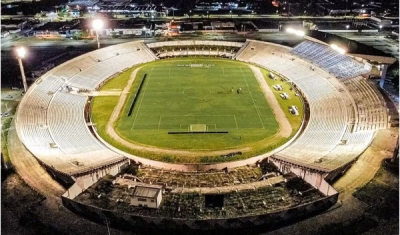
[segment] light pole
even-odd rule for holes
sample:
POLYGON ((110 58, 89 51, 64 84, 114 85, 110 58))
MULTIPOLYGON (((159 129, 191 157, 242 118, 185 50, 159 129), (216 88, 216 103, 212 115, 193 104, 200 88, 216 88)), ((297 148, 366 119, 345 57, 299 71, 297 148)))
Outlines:
POLYGON ((384 26, 380 25, 379 26, 379 32, 383 31, 382 30, 382 27, 384 26))
POLYGON ((145 38, 147 38, 146 33, 146 26, 144 26, 143 29, 145 38))
POLYGON ((230 15, 232 19, 232 10, 230 10, 230 15))
POLYGON ((189 18, 191 18, 192 12, 192 10, 190 10, 189 13, 189 18))
POLYGON ((103 21, 99 19, 95 19, 94 21, 93 19, 92 25, 96 32, 96 38, 98 46, 98 49, 100 49, 100 45, 99 36, 98 30, 102 29, 104 24, 104 22, 103 21))
POLYGON ((346 38, 347 36, 349 27, 351 26, 347 25, 346 26, 346 38))
POLYGON ((26 55, 26 51, 24 47, 20 47, 16 49, 17 55, 17 57, 19 64, 22 80, 23 82, 24 90, 26 93, 28 88, 26 79, 24 69, 22 62, 22 60, 25 56, 26 55))

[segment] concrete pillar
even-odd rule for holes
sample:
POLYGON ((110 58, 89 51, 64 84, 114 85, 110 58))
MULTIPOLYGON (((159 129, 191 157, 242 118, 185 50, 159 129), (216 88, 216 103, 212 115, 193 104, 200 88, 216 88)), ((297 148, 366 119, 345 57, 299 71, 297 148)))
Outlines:
POLYGON ((382 64, 381 77, 381 78, 379 82, 379 85, 382 89, 385 81, 388 65, 389 64, 382 64))

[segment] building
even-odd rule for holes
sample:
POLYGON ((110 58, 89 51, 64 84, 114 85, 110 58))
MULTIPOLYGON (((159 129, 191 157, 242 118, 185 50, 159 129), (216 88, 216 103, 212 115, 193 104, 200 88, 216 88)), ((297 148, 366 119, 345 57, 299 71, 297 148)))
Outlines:
POLYGON ((131 201, 130 205, 135 206, 140 206, 152 208, 157 208, 160 206, 162 199, 162 186, 152 185, 137 185, 135 188, 131 201))
POLYGON ((17 29, 22 30, 25 26, 27 24, 27 20, 25 19, 2 19, 1 22, 1 28, 7 30, 15 30, 17 29))
POLYGON ((49 22, 45 24, 34 29, 35 36, 38 37, 70 37, 73 33, 74 32, 81 31, 80 24, 80 20, 71 20, 73 21, 63 22, 49 22))

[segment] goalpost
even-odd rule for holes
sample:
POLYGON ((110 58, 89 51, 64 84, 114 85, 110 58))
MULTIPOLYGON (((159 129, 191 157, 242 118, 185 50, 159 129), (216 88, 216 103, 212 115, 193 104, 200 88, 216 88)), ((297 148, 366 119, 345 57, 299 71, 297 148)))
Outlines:
POLYGON ((189 132, 207 132, 208 130, 207 125, 205 124, 191 124, 189 127, 189 132))

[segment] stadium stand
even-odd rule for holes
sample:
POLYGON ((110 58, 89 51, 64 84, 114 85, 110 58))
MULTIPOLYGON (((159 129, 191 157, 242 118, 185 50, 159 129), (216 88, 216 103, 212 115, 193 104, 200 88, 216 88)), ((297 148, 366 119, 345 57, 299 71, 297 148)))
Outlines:
POLYGON ((84 117, 84 110, 86 105, 87 97, 69 93, 73 89, 85 89, 92 90, 109 77, 117 72, 136 65, 154 60, 154 55, 150 54, 142 42, 132 42, 102 49, 76 58, 61 65, 45 74, 31 86, 24 98, 20 103, 16 119, 17 130, 19 137, 27 148, 31 152, 44 164, 65 174, 72 175, 80 173, 115 162, 121 161, 124 157, 108 149, 103 145, 91 134, 84 117))
MULTIPOLYGON (((260 66, 265 67, 287 78, 297 86, 304 95, 309 104, 310 112, 310 116, 307 126, 301 135, 288 147, 273 156, 275 158, 305 166, 326 172, 332 171, 354 160, 369 144, 372 140, 373 136, 373 132, 369 131, 365 133, 354 133, 349 129, 351 123, 356 123, 354 129, 358 130, 362 129, 364 125, 362 120, 358 122, 360 110, 354 107, 355 102, 350 94, 352 94, 350 89, 348 93, 346 87, 324 70, 312 67, 315 66, 302 60, 297 59, 289 54, 290 48, 268 43, 251 41, 236 59, 256 64, 260 66)), ((318 46, 308 42, 303 45, 301 43, 295 50, 300 53, 305 50, 304 54, 310 53, 311 48, 315 51, 318 46)), ((383 117, 371 118, 368 111, 368 118, 375 120, 382 120, 382 129, 387 121, 380 112, 375 112, 383 117)), ((386 108, 383 103, 376 103, 375 107, 381 110, 386 108)), ((376 128, 371 127, 367 130, 377 130, 375 123, 367 122, 376 128)), ((375 97, 377 93, 372 98, 377 102, 379 99, 375 97)), ((352 82, 349 78, 346 82, 352 82)))
MULTIPOLYGON (((204 41, 174 41, 150 43, 146 45, 141 42, 131 42, 101 49, 76 58, 52 70, 44 75, 31 86, 21 103, 17 115, 17 131, 20 138, 29 151, 44 163, 68 174, 83 172, 113 161, 118 161, 124 157, 111 151, 92 136, 85 120, 83 112, 86 104, 86 97, 79 94, 70 94, 69 90, 93 90, 98 88, 107 78, 131 66, 152 61, 157 58, 154 53, 160 48, 167 50, 166 55, 179 56, 196 55, 204 53, 215 56, 222 56, 228 52, 229 56, 241 61, 252 63, 269 69, 284 78, 304 95, 309 106, 310 117, 298 138, 288 147, 275 154, 274 158, 283 160, 326 172, 330 172, 354 160, 370 143, 376 129, 386 128, 388 119, 385 109, 385 104, 377 91, 364 80, 359 77, 351 78, 365 72, 366 67, 347 56, 336 54, 327 46, 306 41, 293 48, 258 41, 248 40, 244 43, 204 41), (337 79, 327 72, 334 68, 341 71, 341 77, 346 79, 337 79), (316 64, 314 65, 293 55, 299 55, 316 64), (327 57, 315 50, 324 50, 327 57), (350 71, 348 66, 356 66, 355 70, 350 71), (207 48, 200 51, 196 48, 207 48)), ((173 182, 176 176, 166 171, 162 173, 158 172, 155 176, 144 174, 143 181, 152 182, 162 179, 173 182)), ((250 172, 248 176, 242 176, 244 183, 252 180, 250 172)))
POLYGON ((366 131, 383 129, 387 128, 388 120, 388 114, 385 102, 376 89, 367 82, 365 78, 359 76, 354 78, 347 80, 343 82, 346 86, 355 101, 359 116, 354 131, 366 131))
POLYGON ((339 78, 343 78, 344 79, 354 77, 363 74, 367 73, 371 70, 371 66, 367 64, 361 63, 353 59, 347 55, 341 54, 332 49, 327 45, 322 44, 306 40, 295 47, 291 51, 291 53, 309 61, 325 69, 339 78))
POLYGON ((214 42, 210 43, 210 41, 171 41, 167 42, 160 42, 150 43, 146 45, 160 58, 172 57, 195 56, 216 56, 220 57, 233 58, 235 55, 243 45, 243 43, 233 42, 214 42))

